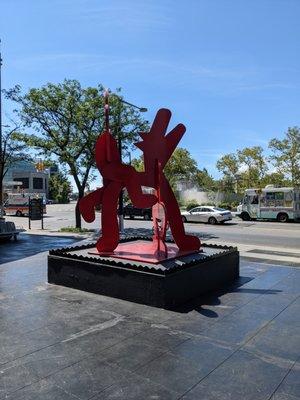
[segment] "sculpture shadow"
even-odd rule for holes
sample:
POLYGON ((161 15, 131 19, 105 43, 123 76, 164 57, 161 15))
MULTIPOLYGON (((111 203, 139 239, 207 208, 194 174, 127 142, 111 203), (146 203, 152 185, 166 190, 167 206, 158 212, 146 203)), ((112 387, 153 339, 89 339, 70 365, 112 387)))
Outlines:
POLYGON ((218 291, 211 292, 192 300, 177 308, 174 311, 184 314, 193 311, 195 311, 204 316, 208 318, 219 318, 217 311, 205 307, 208 306, 218 306, 222 304, 220 299, 223 295, 231 293, 251 294, 266 295, 275 295, 283 291, 280 290, 270 289, 265 289, 245 288, 241 287, 248 282, 254 279, 253 277, 240 277, 234 284, 222 289, 218 291))

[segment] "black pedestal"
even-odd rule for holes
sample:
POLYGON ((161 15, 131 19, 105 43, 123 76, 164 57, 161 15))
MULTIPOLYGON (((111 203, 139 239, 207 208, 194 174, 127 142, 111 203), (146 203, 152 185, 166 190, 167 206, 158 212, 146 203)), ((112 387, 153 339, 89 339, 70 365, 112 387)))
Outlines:
MULTIPOLYGON (((164 308, 173 308, 207 292, 222 288, 230 284, 239 277, 239 254, 236 248, 226 246, 210 245, 202 245, 202 252, 195 253, 169 260, 156 264, 143 263, 134 261, 88 254, 94 248, 94 244, 87 245, 49 251, 48 262, 48 282, 103 295, 164 308)), ((147 238, 130 238, 122 241, 147 240, 147 238)))

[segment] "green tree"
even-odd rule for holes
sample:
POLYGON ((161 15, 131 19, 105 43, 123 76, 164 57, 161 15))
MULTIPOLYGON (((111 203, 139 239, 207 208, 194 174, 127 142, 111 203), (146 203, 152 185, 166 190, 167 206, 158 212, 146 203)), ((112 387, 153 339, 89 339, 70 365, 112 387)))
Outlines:
POLYGON ((221 190, 226 192, 230 191, 234 191, 238 192, 239 190, 238 184, 239 180, 238 181, 239 175, 239 159, 235 154, 231 153, 223 156, 217 161, 216 166, 219 171, 223 173, 223 177, 221 181, 219 186, 221 190))
POLYGON ((244 165, 246 167, 246 171, 242 175, 245 181, 248 188, 253 187, 261 187, 261 181, 265 175, 268 168, 265 158, 263 154, 263 148, 260 146, 254 146, 252 147, 247 147, 241 150, 237 151, 239 163, 240 165, 244 165))
POLYGON ((298 127, 288 128, 288 129, 283 140, 281 140, 274 138, 269 142, 269 148, 272 150, 273 154, 270 158, 270 160, 279 171, 285 174, 286 177, 290 178, 293 186, 300 186, 300 128, 298 127))
POLYGON ((210 174, 209 174, 207 169, 205 168, 202 169, 204 170, 198 170, 195 177, 197 184, 198 187, 207 191, 214 191, 217 189, 218 185, 217 183, 210 174))
POLYGON ((58 203, 68 203, 69 201, 69 197, 72 191, 70 183, 66 176, 61 172, 59 172, 50 176, 49 181, 49 198, 54 200, 58 203))
POLYGON ((273 185, 277 187, 292 186, 292 184, 291 180, 285 178, 285 175, 281 172, 271 172, 273 173, 266 174, 261 181, 261 187, 265 187, 267 185, 273 185))
POLYGON ((164 169, 165 176, 166 176, 170 183, 173 188, 176 188, 178 182, 183 181, 194 182, 196 178, 196 175, 198 171, 197 162, 192 157, 190 153, 187 149, 181 148, 176 148, 170 159, 167 163, 164 169))
MULTIPOLYGON (((20 105, 19 116, 24 124, 34 129, 36 133, 26 134, 19 134, 18 138, 26 144, 38 150, 40 155, 52 159, 64 166, 73 177, 77 188, 79 201, 84 195, 85 188, 94 166, 94 148, 97 137, 103 130, 104 125, 103 98, 104 90, 103 86, 83 88, 77 80, 64 80, 63 83, 55 84, 50 83, 40 88, 30 89, 27 94, 22 94, 19 85, 5 92, 7 97, 20 105)), ((114 134, 120 135, 124 149, 131 146, 137 136, 137 132, 146 128, 147 124, 141 117, 139 112, 131 106, 123 104, 120 100, 120 88, 115 94, 110 95, 110 105, 111 127, 114 134)), ((76 210, 76 227, 81 228, 81 218, 77 201, 76 210)))
MULTIPOLYGON (((175 191, 179 182, 183 180, 191 182, 195 182, 198 172, 197 163, 191 156, 188 150, 181 148, 176 148, 170 159, 167 163, 164 169, 164 173, 170 184, 175 191)), ((137 171, 144 171, 143 155, 137 159, 132 159, 132 164, 137 171)))

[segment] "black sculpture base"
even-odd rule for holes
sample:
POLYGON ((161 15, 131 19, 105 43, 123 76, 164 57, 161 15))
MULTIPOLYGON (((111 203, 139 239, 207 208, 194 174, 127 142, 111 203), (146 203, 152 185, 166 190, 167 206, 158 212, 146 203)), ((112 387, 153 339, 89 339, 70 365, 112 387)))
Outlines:
MULTIPOLYGON (((135 261, 88 254, 95 245, 91 244, 69 248, 65 248, 50 251, 48 258, 48 282, 94 293, 163 308, 173 308, 207 292, 222 288, 230 284, 239 277, 239 254, 236 248, 226 246, 210 245, 202 244, 202 251, 161 262, 157 264, 144 263, 135 261)), ((132 241, 151 240, 143 237, 126 239, 120 242, 132 241)))

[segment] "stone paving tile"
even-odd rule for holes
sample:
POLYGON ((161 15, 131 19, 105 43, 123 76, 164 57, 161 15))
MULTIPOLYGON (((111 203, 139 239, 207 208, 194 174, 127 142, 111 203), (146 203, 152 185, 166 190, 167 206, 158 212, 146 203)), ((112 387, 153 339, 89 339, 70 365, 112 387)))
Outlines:
POLYGON ((172 390, 163 387, 149 380, 136 375, 132 375, 130 379, 119 382, 92 398, 94 400, 139 400, 143 399, 148 400, 176 400, 180 398, 179 394, 172 390))
POLYGON ((159 324, 152 324, 150 328, 138 335, 138 340, 144 340, 150 344, 159 346, 167 349, 171 349, 176 346, 182 343, 191 337, 187 334, 185 332, 181 332, 176 330, 170 330, 167 326, 159 324))
POLYGON ((82 400, 87 400, 120 380, 126 380, 130 378, 130 373, 127 371, 120 368, 115 365, 113 366, 104 361, 100 355, 96 355, 85 359, 52 375, 50 380, 57 386, 64 390, 66 392, 82 400))
POLYGON ((179 393, 183 393, 195 385, 203 377, 203 373, 193 364, 186 358, 176 356, 171 353, 165 353, 136 371, 137 374, 154 382, 170 390, 173 390, 179 393))
POLYGON ((16 359, 61 341, 63 339, 63 335, 54 333, 46 327, 47 328, 41 328, 23 335, 21 335, 17 332, 13 335, 10 336, 2 335, 1 339, 0 358, 0 365, 16 359))
POLYGON ((23 387, 37 381, 38 379, 37 375, 29 368, 25 365, 9 365, 11 366, 0 367, 0 399, 4 398, 6 395, 23 387))
POLYGON ((239 351, 231 357, 217 368, 209 375, 191 390, 183 396, 184 400, 237 400, 265 400, 269 399, 277 387, 278 383, 282 380, 287 372, 289 367, 284 368, 278 365, 274 362, 270 362, 248 353, 244 351, 239 351))
POLYGON ((196 368, 201 372, 202 376, 206 375, 214 369, 221 363, 229 357, 234 351, 233 347, 215 342, 215 341, 199 336, 199 337, 188 340, 172 349, 170 352, 177 357, 181 357, 188 361, 196 368))
POLYGON ((248 351, 257 354, 261 356, 277 358, 277 362, 285 363, 291 361, 295 361, 298 359, 300 351, 300 326, 291 328, 291 326, 283 324, 275 318, 273 321, 264 328, 243 347, 248 351))
POLYGON ((124 340, 125 336, 121 335, 119 332, 115 332, 111 329, 94 332, 93 331, 82 334, 71 336, 65 340, 54 345, 45 348, 11 362, 10 364, 25 365, 31 368, 40 378, 44 378, 53 373, 65 367, 81 360, 100 351, 112 346, 124 340))
POLYGON ((298 361, 289 372, 274 394, 274 398, 273 396, 272 399, 277 400, 286 398, 288 400, 300 399, 300 364, 298 361))
POLYGON ((296 397, 292 395, 289 395, 285 393, 276 393, 269 399, 272 400, 299 400, 299 397, 298 396, 296 397))
POLYGON ((77 398, 70 394, 69 394, 57 386, 51 381, 47 379, 45 379, 31 385, 25 387, 5 397, 5 399, 10 400, 73 400, 77 398))
POLYGON ((205 336, 209 337, 239 346, 244 343, 261 330, 264 326, 292 303, 295 298, 294 296, 288 296, 268 297, 269 295, 262 295, 255 301, 249 303, 222 319, 216 324, 204 331, 205 336))
POLYGON ((46 253, 0 265, 0 399, 22 400, 89 399, 179 399, 186 393, 186 398, 238 400, 243 399, 263 400, 277 399, 295 400, 299 395, 298 374, 300 369, 295 367, 290 371, 299 353, 300 306, 299 289, 300 271, 294 268, 284 267, 242 261, 241 278, 238 284, 227 289, 200 298, 174 311, 165 310, 83 292, 73 289, 46 284, 46 253))
POLYGON ((119 343, 96 355, 103 360, 104 360, 110 364, 116 365, 126 370, 135 371, 136 369, 145 365, 154 359, 166 352, 166 348, 159 346, 159 343, 155 344, 141 339, 139 335, 119 343))

